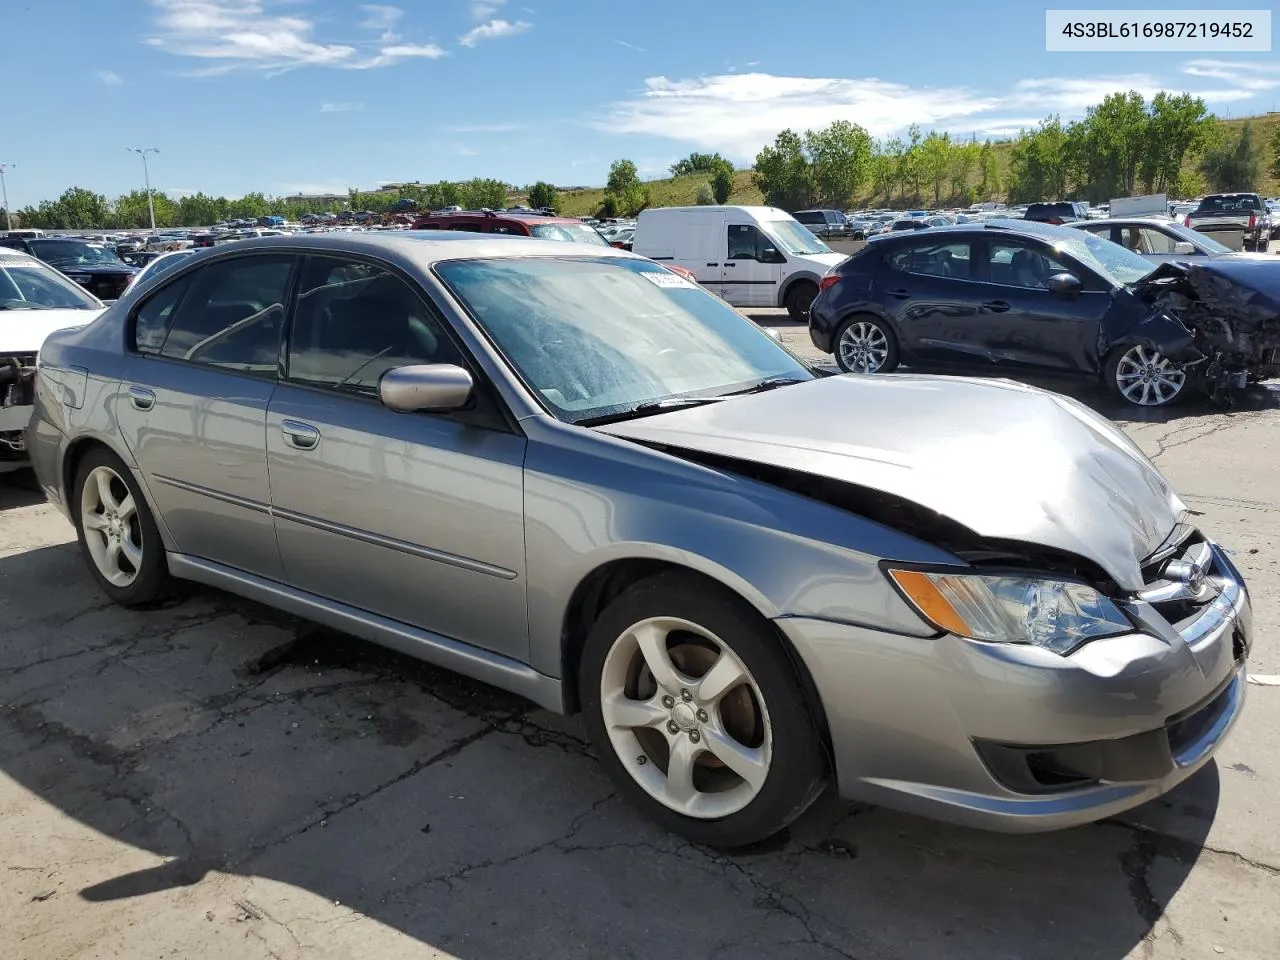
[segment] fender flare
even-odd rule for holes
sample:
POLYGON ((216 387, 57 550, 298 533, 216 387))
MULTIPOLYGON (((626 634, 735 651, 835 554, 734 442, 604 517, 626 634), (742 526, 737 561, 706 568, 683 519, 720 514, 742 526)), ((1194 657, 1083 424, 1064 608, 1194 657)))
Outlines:
POLYGON ((802 282, 809 282, 818 288, 822 276, 811 270, 801 270, 788 276, 784 283, 780 286, 776 306, 780 308, 785 307, 787 297, 796 284, 802 282))

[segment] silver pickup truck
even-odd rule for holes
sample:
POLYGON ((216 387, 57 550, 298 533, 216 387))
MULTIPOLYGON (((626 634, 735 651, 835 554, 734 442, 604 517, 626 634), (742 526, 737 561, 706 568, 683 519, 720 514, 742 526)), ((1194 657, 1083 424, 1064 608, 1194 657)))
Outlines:
POLYGON ((1262 199, 1257 193, 1223 193, 1204 196, 1196 210, 1186 215, 1184 221, 1186 226, 1208 235, 1230 247, 1236 248, 1237 237, 1243 250, 1265 250, 1272 233, 1271 213, 1262 199))

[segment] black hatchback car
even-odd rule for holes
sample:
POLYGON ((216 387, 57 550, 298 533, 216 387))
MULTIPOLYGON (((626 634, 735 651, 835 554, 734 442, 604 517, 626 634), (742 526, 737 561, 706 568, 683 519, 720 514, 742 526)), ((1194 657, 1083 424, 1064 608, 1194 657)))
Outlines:
POLYGON ((824 277, 810 311, 810 336, 817 349, 833 354, 845 372, 879 373, 892 371, 899 363, 977 366, 988 376, 1021 369, 1100 375, 1117 393, 1134 404, 1156 406, 1172 401, 1187 383, 1188 367, 1170 357, 1186 347, 1191 335, 1183 324, 1154 307, 1152 292, 1142 283, 1154 269, 1151 263, 1123 247, 1079 230, 1038 223, 995 221, 880 236, 824 277))
POLYGON ((114 301, 123 293, 138 270, 121 259, 112 247, 96 242, 90 242, 76 238, 43 238, 39 239, 0 239, 0 245, 21 250, 45 262, 83 287, 99 299, 105 301, 114 301))

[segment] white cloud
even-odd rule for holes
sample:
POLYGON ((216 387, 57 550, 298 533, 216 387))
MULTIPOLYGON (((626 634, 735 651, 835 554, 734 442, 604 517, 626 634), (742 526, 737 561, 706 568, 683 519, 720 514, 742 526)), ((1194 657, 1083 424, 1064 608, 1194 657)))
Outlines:
POLYGON ((124 83, 123 78, 116 72, 109 70, 98 70, 94 75, 97 80, 104 85, 111 86, 118 86, 124 83))
POLYGON ((382 32, 379 39, 383 42, 392 43, 400 39, 400 35, 395 32, 395 28, 406 12, 398 7, 379 4, 365 4, 360 8, 366 15, 366 19, 359 25, 363 28, 382 32))
MULTIPOLYGON (((258 71, 272 75, 306 66, 357 69, 388 66, 410 58, 432 58, 445 55, 443 50, 433 44, 418 45, 396 44, 387 39, 372 43, 332 43, 315 40, 315 23, 301 16, 274 14, 272 0, 148 0, 155 11, 156 33, 141 42, 174 54, 207 62, 208 66, 189 72, 195 76, 214 76, 238 70, 258 71)), ((398 8, 379 6, 365 12, 385 25, 391 10, 399 16, 398 8)))
POLYGON ((320 113, 327 113, 358 112, 364 110, 365 105, 361 102, 325 102, 320 105, 320 113))
POLYGON ((470 5, 471 16, 477 21, 485 21, 492 17, 508 0, 475 0, 470 5))
POLYGON ((1225 61, 1209 59, 1187 61, 1181 69, 1184 74, 1201 78, 1219 80, 1231 83, 1243 90, 1255 92, 1263 92, 1280 87, 1280 63, 1267 61, 1225 61))
POLYGON ((459 38, 459 43, 466 47, 473 47, 481 41, 518 35, 527 32, 533 25, 524 21, 511 22, 501 19, 495 19, 475 27, 459 38))
POLYGON ((614 42, 618 45, 639 52, 647 52, 645 48, 623 40, 615 39, 614 42))
MULTIPOLYGON (((823 78, 778 76, 759 73, 730 73, 679 80, 651 76, 634 97, 614 104, 587 122, 597 129, 612 133, 661 136, 705 150, 719 151, 736 160, 749 160, 782 129, 816 129, 841 119, 859 124, 879 138, 903 131, 910 125, 1007 137, 1033 126, 1049 114, 1060 113, 1064 120, 1076 119, 1110 92, 1136 90, 1149 98, 1160 90, 1179 90, 1179 85, 1146 73, 1092 77, 1023 79, 994 95, 964 87, 925 87, 872 78, 823 78)), ((1246 68, 1214 61, 1191 61, 1182 71, 1211 80, 1230 80, 1235 86, 1190 91, 1210 103, 1246 99, 1260 90, 1280 86, 1280 66, 1253 62, 1246 68)))

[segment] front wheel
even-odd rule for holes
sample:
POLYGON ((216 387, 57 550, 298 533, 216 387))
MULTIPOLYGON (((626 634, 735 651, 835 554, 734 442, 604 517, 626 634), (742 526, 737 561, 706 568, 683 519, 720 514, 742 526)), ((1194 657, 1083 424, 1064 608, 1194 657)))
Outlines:
POLYGON ((808 323, 811 306, 818 293, 817 285, 807 282, 801 282, 796 284, 789 290, 785 299, 785 305, 792 321, 808 323))
POLYGON ((589 734, 604 767, 630 801, 668 829, 703 845, 732 848, 764 840, 787 826, 811 804, 824 786, 825 763, 820 738, 795 669, 770 625, 737 598, 681 573, 649 577, 626 590, 605 610, 588 635, 579 674, 580 697, 589 734))
POLYGON ((892 372, 899 364, 899 351, 894 333, 884 322, 870 315, 857 315, 845 321, 839 328, 834 340, 836 361, 841 370, 848 373, 870 374, 892 372))
POLYGON ((1116 348, 1109 356, 1104 366, 1104 379, 1108 387, 1129 403, 1139 406, 1159 407, 1171 404, 1183 394, 1189 375, 1185 367, 1175 363, 1154 348, 1141 345, 1116 348))

